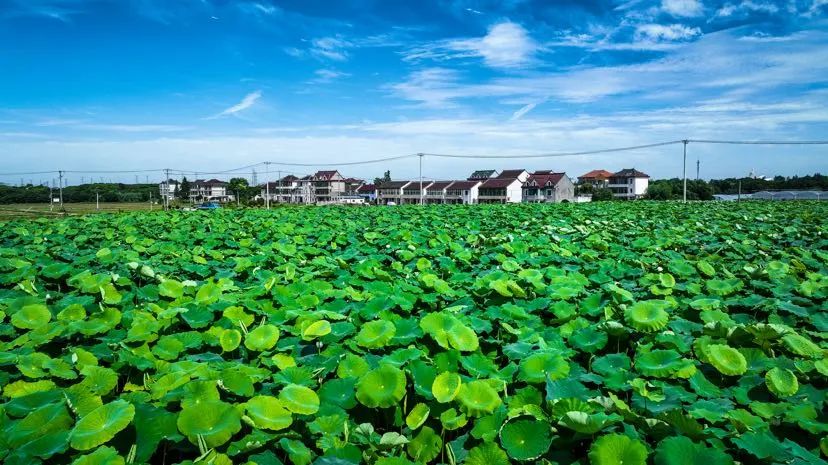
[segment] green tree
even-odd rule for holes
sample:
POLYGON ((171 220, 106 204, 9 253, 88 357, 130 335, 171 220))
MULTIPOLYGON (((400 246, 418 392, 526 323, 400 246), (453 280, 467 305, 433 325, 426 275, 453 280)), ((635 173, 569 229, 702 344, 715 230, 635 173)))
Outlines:
POLYGON ((190 181, 184 176, 179 186, 177 194, 177 198, 184 200, 189 199, 191 187, 190 181))
POLYGON ((614 199, 614 196, 611 190, 607 188, 598 188, 593 190, 592 199, 594 201, 610 201, 614 199))
POLYGON ((654 181, 650 183, 646 191, 645 196, 646 199, 655 200, 671 200, 673 197, 673 190, 670 181, 654 181))
POLYGON ((388 171, 385 171, 383 177, 379 177, 374 179, 374 185, 379 185, 385 182, 390 182, 391 180, 390 170, 386 170, 388 171))
POLYGON ((242 202, 246 202, 252 197, 251 193, 252 191, 250 188, 248 181, 244 178, 231 178, 228 184, 228 190, 242 202))

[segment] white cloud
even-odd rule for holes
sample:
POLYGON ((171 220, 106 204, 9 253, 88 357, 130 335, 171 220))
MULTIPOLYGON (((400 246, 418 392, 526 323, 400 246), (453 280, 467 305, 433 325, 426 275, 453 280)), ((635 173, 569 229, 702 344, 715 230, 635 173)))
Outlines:
POLYGON ((697 17, 702 15, 704 11, 704 8, 700 0, 663 0, 661 8, 664 12, 676 17, 697 17))
POLYGON ((684 40, 689 39, 701 34, 701 30, 697 27, 689 27, 678 24, 667 25, 655 24, 644 24, 636 27, 635 36, 637 40, 653 41, 654 42, 684 40))
POLYGON ((535 60, 535 55, 540 49, 539 44, 531 38, 527 30, 517 23, 506 21, 491 26, 484 37, 450 40, 443 40, 422 45, 410 49, 404 53, 404 60, 415 62, 427 59, 439 61, 443 60, 474 57, 481 58, 487 66, 494 68, 518 68, 527 66, 535 60))
POLYGON ((310 53, 317 57, 329 59, 337 61, 343 61, 347 59, 348 55, 347 49, 353 45, 350 42, 340 37, 325 37, 312 40, 312 46, 310 49, 310 53))
POLYGON ((745 0, 738 4, 727 3, 717 10, 714 17, 719 17, 726 18, 738 14, 743 15, 752 12, 762 12, 770 14, 776 13, 780 10, 775 4, 768 2, 756 2, 749 0, 745 0))
POLYGON ((146 124, 107 124, 85 123, 71 126, 74 128, 83 130, 106 131, 132 133, 151 132, 177 132, 192 129, 192 126, 168 125, 146 124))
POLYGON ((318 84, 329 83, 340 78, 348 77, 351 74, 331 69, 319 69, 314 72, 315 77, 308 82, 318 84))
POLYGON ((262 93, 259 89, 246 95, 241 102, 226 109, 217 114, 205 119, 216 119, 225 116, 234 115, 251 107, 262 97, 262 93))
POLYGON ((510 116, 510 121, 516 121, 520 119, 525 115, 533 110, 539 103, 530 103, 525 105, 513 113, 511 117, 510 116))

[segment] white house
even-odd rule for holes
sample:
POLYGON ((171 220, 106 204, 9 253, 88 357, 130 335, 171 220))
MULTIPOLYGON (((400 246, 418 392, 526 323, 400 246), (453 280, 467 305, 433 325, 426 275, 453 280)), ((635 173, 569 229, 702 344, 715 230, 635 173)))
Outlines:
POLYGON ((446 196, 447 188, 455 181, 435 181, 426 188, 425 199, 425 203, 431 203, 435 204, 446 203, 446 196))
POLYGON ((411 183, 410 181, 390 181, 382 183, 377 186, 377 199, 379 204, 387 204, 391 202, 398 204, 402 203, 403 189, 411 183))
POLYGON ((209 180, 196 180, 192 183, 190 191, 190 198, 194 201, 215 201, 224 202, 231 201, 235 198, 227 192, 228 183, 215 179, 211 179, 209 180))
POLYGON ((630 200, 642 198, 646 193, 649 183, 650 176, 633 168, 628 169, 623 169, 615 173, 610 177, 608 186, 612 191, 615 198, 630 200))
POLYGON ((434 183, 431 181, 424 181, 414 180, 403 187, 401 203, 408 204, 418 204, 424 201, 427 189, 434 183))
POLYGON ((537 171, 528 177, 526 182, 522 184, 523 196, 523 202, 539 203, 550 202, 574 201, 575 195, 574 196, 575 187, 570 178, 564 173, 558 173, 550 171, 537 171))
POLYGON ((162 200, 166 197, 170 201, 174 199, 177 195, 180 188, 180 184, 177 180, 169 179, 160 183, 159 184, 159 194, 162 200))
POLYGON ((477 179, 472 181, 453 181, 446 189, 444 203, 451 204, 474 204, 478 203, 479 186, 483 183, 477 179))
POLYGON ((479 187, 478 196, 478 203, 520 203, 522 200, 522 185, 529 178, 529 174, 526 170, 520 169, 518 170, 504 170, 496 177, 485 180, 479 187))
POLYGON ((334 169, 329 171, 319 171, 312 176, 311 180, 313 185, 315 198, 316 202, 329 202, 345 194, 346 190, 346 185, 345 180, 341 174, 334 169))

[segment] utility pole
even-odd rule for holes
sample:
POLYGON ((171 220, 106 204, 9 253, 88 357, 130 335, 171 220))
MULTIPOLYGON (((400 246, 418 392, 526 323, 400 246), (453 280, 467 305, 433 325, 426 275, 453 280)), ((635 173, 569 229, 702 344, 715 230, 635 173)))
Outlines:
POLYGON ((165 178, 164 182, 165 186, 164 199, 164 209, 167 210, 169 209, 169 168, 165 169, 165 178))
POLYGON ((282 203, 282 187, 281 178, 282 180, 281 174, 281 170, 277 170, 277 203, 282 203))
POLYGON ((96 210, 99 210, 99 193, 100 192, 96 191, 96 210))
POLYGON ((62 211, 64 207, 63 202, 63 171, 59 169, 59 187, 60 205, 62 211))
POLYGON ((48 198, 50 210, 48 211, 52 212, 53 210, 53 206, 54 202, 53 201, 53 197, 54 179, 52 179, 52 183, 49 186, 49 200, 48 198))
POLYGON ((738 190, 737 197, 737 201, 740 201, 741 199, 741 179, 739 179, 738 184, 738 190))
POLYGON ((686 203, 687 201, 687 185, 686 166, 686 162, 687 148, 688 140, 686 139, 682 141, 683 143, 683 202, 686 203))
POLYGON ((423 205, 424 200, 423 199, 423 185, 422 166, 422 162, 424 154, 422 153, 418 153, 419 161, 419 181, 420 205, 423 205))
POLYGON ((269 167, 271 163, 271 162, 267 161, 263 163, 266 165, 265 177, 266 191, 266 195, 265 199, 266 209, 270 210, 270 202, 269 179, 269 167))
POLYGON ((699 158, 697 158, 696 169, 696 181, 700 180, 699 179, 700 166, 700 162, 699 158))

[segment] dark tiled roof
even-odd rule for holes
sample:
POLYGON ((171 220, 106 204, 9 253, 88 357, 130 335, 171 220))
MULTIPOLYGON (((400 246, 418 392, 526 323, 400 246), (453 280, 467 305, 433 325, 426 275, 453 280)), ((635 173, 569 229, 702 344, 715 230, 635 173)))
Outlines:
POLYGON ((621 171, 617 172, 612 175, 614 177, 622 177, 649 178, 650 176, 642 172, 637 170, 634 167, 629 169, 622 169, 621 171))
POLYGON ((479 184, 480 184, 480 181, 474 180, 470 181, 457 181, 453 182, 450 186, 452 190, 457 189, 470 189, 479 184))
POLYGON ((410 183, 412 181, 388 181, 390 182, 385 182, 381 183, 378 187, 378 189, 399 189, 406 185, 410 183))
MULTIPOLYGON (((167 184, 172 184, 176 185, 180 184, 179 181, 172 179, 170 179, 166 181, 167 184)), ((165 181, 162 181, 158 184, 163 185, 165 184, 165 181)))
POLYGON ((428 188, 428 190, 442 190, 446 188, 454 182, 452 181, 434 181, 428 188))
POLYGON ((362 193, 371 193, 375 191, 377 187, 373 184, 363 184, 363 185, 357 188, 357 192, 362 193))
POLYGON ((291 182, 296 180, 299 179, 299 178, 293 175, 286 175, 288 176, 284 176, 281 180, 284 182, 291 182))
POLYGON ((481 189, 492 188, 505 188, 512 184, 513 182, 517 181, 517 178, 503 178, 500 177, 496 178, 490 179, 484 182, 480 187, 481 189))
POLYGON ((613 173, 602 169, 593 170, 580 176, 579 179, 607 179, 613 175, 613 173))
POLYGON ((347 178, 343 179, 343 182, 348 183, 363 183, 364 181, 364 180, 350 177, 352 178, 347 178))
POLYGON ((500 173, 497 177, 498 178, 505 179, 509 178, 514 179, 521 175, 525 170, 521 169, 516 169, 518 170, 505 170, 500 173))
POLYGON ((213 178, 215 179, 205 180, 197 180, 192 184, 196 185, 212 187, 216 187, 227 186, 228 184, 229 183, 213 178))
POLYGON ((523 187, 536 187, 534 186, 542 187, 550 184, 554 186, 565 176, 565 173, 537 172, 535 172, 528 177, 527 180, 523 185, 523 187))
POLYGON ((326 171, 317 171, 314 177, 320 180, 328 180, 335 176, 339 172, 335 170, 328 170, 326 171))
POLYGON ((472 173, 467 180, 484 180, 492 177, 496 172, 496 170, 477 170, 472 173))

